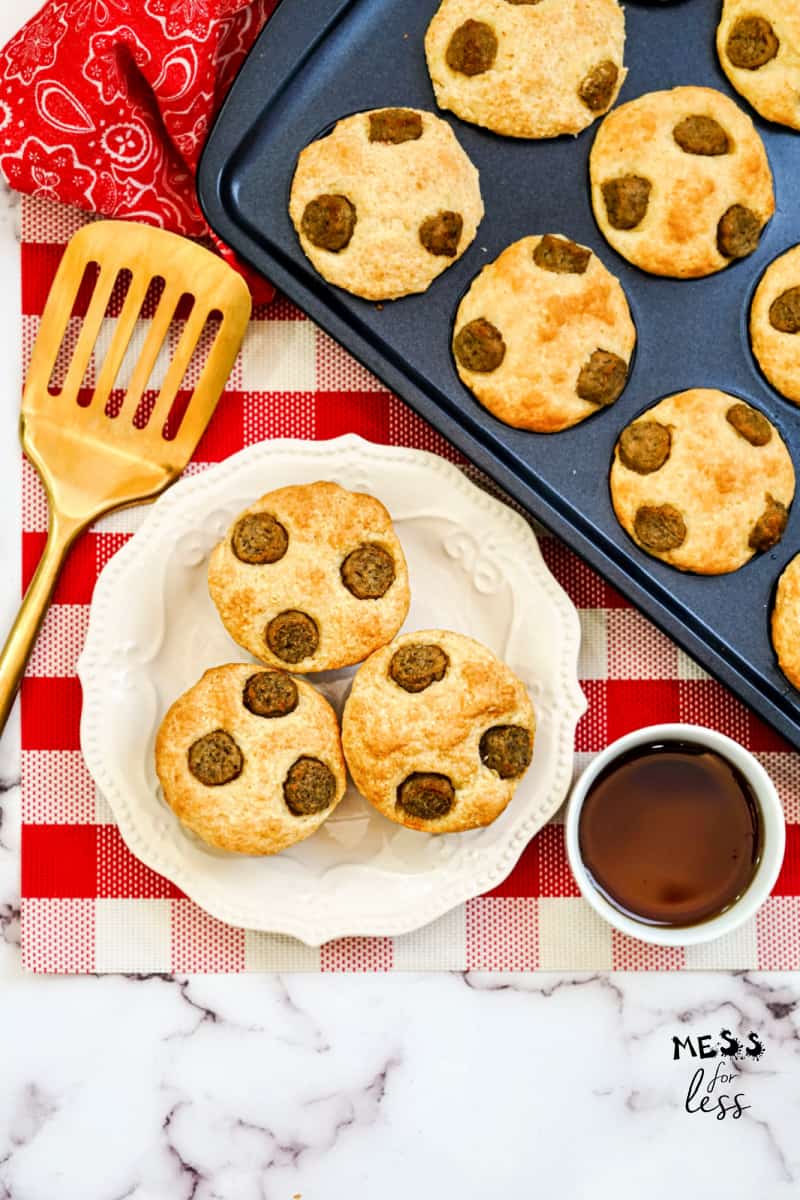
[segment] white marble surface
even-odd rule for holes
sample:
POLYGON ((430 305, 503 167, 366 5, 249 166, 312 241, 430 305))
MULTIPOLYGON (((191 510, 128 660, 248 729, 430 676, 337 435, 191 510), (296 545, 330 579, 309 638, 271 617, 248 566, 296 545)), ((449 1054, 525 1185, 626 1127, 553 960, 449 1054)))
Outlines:
MULTIPOLYGON (((528 1196, 560 1189, 566 1196, 621 1200, 702 1197, 770 1200, 800 1195, 800 976, 728 974, 324 977, 316 976, 31 978, 21 973, 17 944, 19 845, 18 726, 13 719, 0 746, 0 1200, 269 1200, 366 1198, 528 1196), (735 1089, 749 1106, 738 1120, 685 1111, 684 1101, 695 1064, 672 1061, 672 1035, 718 1035, 721 1028, 758 1031, 767 1048, 760 1062, 742 1062, 735 1089)), ((0 378, 1 619, 7 627, 18 596, 18 459, 16 432, 19 386, 17 203, 4 191, 0 196, 0 312, 4 365, 0 378)), ((0 41, 36 6, 36 0, 0 4, 0 41)))

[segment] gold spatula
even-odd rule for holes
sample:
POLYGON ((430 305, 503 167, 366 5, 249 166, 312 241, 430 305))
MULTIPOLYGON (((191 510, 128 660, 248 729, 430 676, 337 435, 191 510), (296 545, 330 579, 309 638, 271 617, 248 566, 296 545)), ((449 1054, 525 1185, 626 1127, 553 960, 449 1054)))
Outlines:
POLYGON ((217 256, 185 238, 146 226, 116 221, 103 221, 84 225, 68 244, 49 294, 34 347, 22 401, 21 437, 24 450, 40 475, 49 500, 49 530, 45 550, 0 658, 0 732, 3 728, 65 558, 78 534, 100 515, 137 502, 152 500, 177 478, 189 460, 212 415, 242 341, 251 310, 250 292, 241 277, 217 256), (118 412, 108 403, 145 300, 155 280, 164 285, 118 412), (97 276, 63 382, 59 390, 49 386, 82 281, 93 265, 97 276), (173 410, 186 373, 211 314, 220 313, 221 321, 175 433, 176 414, 173 410), (96 381, 91 389, 82 387, 85 373, 107 319, 108 305, 121 271, 129 282, 105 357, 97 365, 96 381), (180 303, 182 312, 191 307, 155 401, 147 418, 145 390, 180 303))

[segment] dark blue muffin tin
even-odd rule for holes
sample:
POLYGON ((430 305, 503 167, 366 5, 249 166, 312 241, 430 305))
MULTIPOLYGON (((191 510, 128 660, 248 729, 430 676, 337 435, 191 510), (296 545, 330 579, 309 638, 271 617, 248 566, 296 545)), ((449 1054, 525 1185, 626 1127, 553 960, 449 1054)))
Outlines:
POLYGON ((714 38, 722 0, 691 0, 670 4, 626 4, 628 73, 620 103, 646 92, 686 84, 714 85, 751 113, 766 145, 775 180, 777 210, 754 255, 707 279, 687 281, 654 278, 631 266, 610 248, 595 224, 590 205, 587 162, 597 123, 577 137, 530 141, 501 138, 443 113, 480 172, 486 215, 471 248, 422 295, 376 306, 327 285, 306 260, 286 212, 297 153, 344 114, 377 107, 406 106, 437 110, 424 59, 423 37, 439 0, 284 0, 247 58, 212 132, 201 163, 198 196, 214 230, 540 520, 562 538, 697 660, 800 748, 800 698, 778 670, 769 640, 769 616, 777 576, 800 547, 800 500, 795 504, 779 547, 729 575, 709 578, 681 573, 641 552, 621 530, 611 508, 607 474, 616 437, 635 415, 667 394, 698 386, 720 387, 758 405, 781 430, 800 474, 800 412, 766 383, 750 351, 746 324, 752 293, 766 265, 800 238, 800 134, 763 121, 732 91, 717 62, 714 38), (629 384, 619 401, 571 430, 541 436, 508 428, 485 411, 459 381, 450 354, 451 323, 459 301, 475 273, 514 239, 547 231, 560 232, 593 248, 626 289, 639 338, 629 384))

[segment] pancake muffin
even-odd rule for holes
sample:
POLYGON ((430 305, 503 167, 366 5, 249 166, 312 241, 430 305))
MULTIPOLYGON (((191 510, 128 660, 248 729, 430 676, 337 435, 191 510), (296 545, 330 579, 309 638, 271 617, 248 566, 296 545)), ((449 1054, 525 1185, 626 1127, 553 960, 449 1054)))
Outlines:
POLYGON ((590 156, 591 195, 595 217, 608 242, 626 259, 649 273, 680 278, 707 276, 756 250, 762 230, 774 212, 773 179, 764 146, 750 118, 730 99, 714 89, 690 86, 646 94, 616 109, 601 123, 590 156))
POLYGON ((207 843, 220 849, 254 855, 274 854, 311 835, 332 812, 345 794, 346 776, 336 716, 328 702, 311 685, 284 672, 248 664, 233 664, 212 668, 170 707, 158 731, 156 742, 156 769, 166 800, 183 824, 207 843))
POLYGON ((779 579, 771 624, 772 640, 780 668, 795 688, 800 689, 800 555, 796 555, 789 563, 779 579))
POLYGON ((326 281, 370 300, 386 300, 425 291, 433 280, 462 255, 474 238, 484 212, 477 170, 461 147, 449 125, 432 113, 411 109, 386 109, 360 113, 340 120, 329 134, 310 144, 300 153, 291 188, 289 212, 304 252, 326 281))
POLYGON ((266 664, 303 673, 338 668, 358 662, 393 638, 404 621, 410 601, 406 562, 386 508, 373 496, 351 492, 330 481, 281 488, 266 495, 242 512, 212 553, 209 564, 209 591, 227 630, 238 644, 266 664))
POLYGON ((443 0, 427 31, 424 49, 438 105, 466 120, 506 136, 539 138, 578 133, 613 105, 626 74, 623 64, 626 19, 616 0, 443 0))
POLYGON ((679 569, 704 574, 720 574, 738 569, 756 553, 775 547, 784 532, 795 487, 794 468, 787 449, 776 429, 761 412, 735 397, 713 389, 693 389, 668 397, 643 413, 622 432, 615 449, 609 482, 615 514, 625 530, 642 549, 679 569))
POLYGON ((754 295, 750 317, 750 334, 753 351, 764 373, 772 385, 788 399, 800 404, 800 244, 790 249, 770 264, 763 276, 754 295))
POLYGON ((800 7, 796 0, 724 0, 720 22, 717 32, 717 46, 720 63, 732 85, 766 119, 800 129, 800 7))
POLYGON ((623 288, 590 250, 561 235, 549 234, 518 240, 479 273, 461 303, 456 316, 452 348, 460 378, 486 408, 506 424, 540 432, 554 432, 573 425, 615 401, 625 386, 636 335, 623 288))
POLYGON ((343 716, 343 745, 347 763, 357 788, 385 817, 411 828, 434 833, 456 832, 490 824, 505 808, 532 758, 535 727, 534 713, 524 685, 489 649, 469 637, 439 629, 405 634, 371 656, 356 673, 343 716))

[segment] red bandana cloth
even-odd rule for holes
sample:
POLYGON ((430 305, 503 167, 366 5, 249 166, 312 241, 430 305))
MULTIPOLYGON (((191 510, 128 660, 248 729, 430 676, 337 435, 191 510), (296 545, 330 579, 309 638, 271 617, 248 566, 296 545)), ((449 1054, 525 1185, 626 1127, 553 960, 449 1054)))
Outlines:
MULTIPOLYGON (((194 180, 206 135, 238 69, 277 0, 51 0, 0 50, 0 168, 14 189, 114 218, 132 218, 196 238, 211 235, 197 202, 194 180)), ((267 299, 262 284, 257 299, 267 299)))

